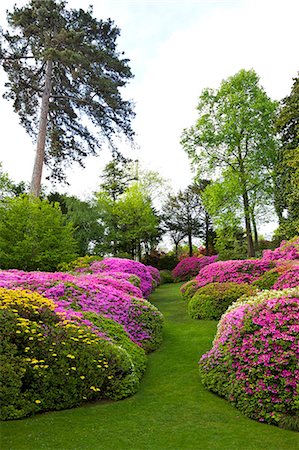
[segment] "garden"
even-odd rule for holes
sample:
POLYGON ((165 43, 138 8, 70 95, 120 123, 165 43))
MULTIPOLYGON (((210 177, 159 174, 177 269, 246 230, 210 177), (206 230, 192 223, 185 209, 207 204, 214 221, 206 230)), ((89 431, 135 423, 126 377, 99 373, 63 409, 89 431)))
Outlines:
MULTIPOLYGON (((242 69, 221 81, 211 77, 211 87, 203 87, 197 102, 195 123, 186 128, 185 120, 190 114, 179 106, 180 90, 189 102, 186 81, 183 90, 176 89, 176 109, 166 94, 174 75, 159 78, 159 88, 137 89, 138 101, 128 99, 123 89, 134 79, 129 60, 117 45, 120 30, 113 20, 99 18, 97 8, 76 9, 59 0, 30 0, 6 12, 7 24, 0 28, 0 57, 4 88, 3 98, 10 101, 18 119, 36 145, 31 179, 28 183, 26 145, 3 144, 6 160, 0 161, 0 391, 1 448, 5 450, 117 450, 288 450, 299 449, 299 169, 298 109, 299 77, 295 76, 286 96, 278 102, 269 97, 254 69, 242 69), (136 137, 141 123, 149 129, 143 144, 150 149, 150 160, 159 166, 166 161, 166 174, 173 176, 173 185, 141 157, 141 146, 136 137), (171 138, 180 136, 178 143, 190 162, 193 176, 187 174, 175 154, 171 138), (97 182, 91 187, 89 162, 102 151, 97 182), (150 96, 155 108, 133 127, 135 110, 147 109, 150 96), (180 111, 182 130, 177 134, 173 111, 180 111), (72 184, 67 181, 76 162, 80 169, 72 184), (3 167, 18 152, 7 173, 3 167), (175 126, 167 132, 166 119, 175 126), (169 110, 162 108, 166 98, 169 110)), ((140 21, 132 29, 133 55, 138 55, 136 36, 144 23, 140 21)), ((125 28, 134 9, 126 1, 125 28)), ((136 62, 138 84, 145 73, 136 62)), ((192 11, 208 2, 192 2, 192 11)), ((191 57, 183 76, 191 75, 191 57)), ((108 12, 114 2, 104 2, 108 12)), ((151 3, 161 11, 160 1, 151 3)), ((142 10, 150 2, 139 2, 142 10)), ((146 46, 141 37, 142 54, 146 46)))
POLYGON ((172 272, 172 283, 162 283, 158 269, 127 259, 111 258, 74 263, 71 272, 27 272, 12 269, 0 271, 1 325, 2 331, 1 352, 2 368, 1 413, 4 448, 89 448, 148 448, 151 441, 151 448, 230 448, 257 449, 296 448, 298 424, 299 254, 299 239, 295 238, 274 250, 264 251, 261 259, 219 261, 214 257, 184 258, 172 272), (198 274, 194 277, 194 264, 198 264, 198 274))

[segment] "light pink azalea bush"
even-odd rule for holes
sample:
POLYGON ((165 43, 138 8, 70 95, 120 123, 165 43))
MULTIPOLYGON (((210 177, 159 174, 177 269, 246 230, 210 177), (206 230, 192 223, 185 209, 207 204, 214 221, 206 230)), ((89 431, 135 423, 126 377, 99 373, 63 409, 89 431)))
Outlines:
POLYGON ((221 283, 225 282, 244 283, 251 283, 260 277, 265 272, 273 267, 273 263, 271 261, 257 260, 232 260, 215 262, 202 269, 196 277, 199 287, 206 285, 206 284, 216 282, 221 283))
POLYGON ((87 313, 93 313, 109 318, 122 325, 132 341, 143 347, 147 351, 155 350, 160 345, 162 337, 163 316, 152 304, 140 297, 139 290, 134 285, 129 288, 124 284, 124 280, 114 280, 110 283, 108 278, 100 278, 95 275, 87 275, 76 276, 64 273, 29 272, 13 271, 1 271, 0 276, 0 287, 30 289, 54 301, 56 306, 55 312, 65 315, 66 319, 76 321, 84 319, 87 313), (130 295, 127 291, 132 288, 139 291, 137 297, 130 295))
POLYGON ((210 390, 225 398, 248 416, 259 421, 278 425, 282 427, 299 430, 299 392, 298 388, 299 378, 299 287, 280 291, 265 291, 247 299, 238 301, 230 307, 220 320, 217 333, 211 350, 202 356, 200 363, 200 374, 203 384, 210 390))
POLYGON ((299 237, 296 237, 289 241, 282 241, 279 247, 273 250, 264 250, 262 259, 267 261, 288 260, 294 260, 299 259, 299 237))
POLYGON ((219 255, 214 255, 212 256, 204 256, 199 258, 194 256, 195 257, 190 257, 186 258, 179 262, 172 272, 173 277, 178 281, 187 281, 196 276, 202 268, 216 261, 219 255))

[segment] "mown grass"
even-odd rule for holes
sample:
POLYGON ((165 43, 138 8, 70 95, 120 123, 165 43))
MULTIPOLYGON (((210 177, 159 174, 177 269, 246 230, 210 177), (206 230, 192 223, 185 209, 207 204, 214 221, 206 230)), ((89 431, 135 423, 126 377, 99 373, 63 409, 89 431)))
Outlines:
POLYGON ((182 450, 186 449, 225 450, 299 450, 299 437, 298 433, 259 423, 248 419, 224 400, 205 390, 199 381, 197 363, 200 355, 209 349, 216 329, 216 321, 194 321, 187 316, 185 303, 180 299, 179 285, 163 285, 152 295, 151 300, 165 315, 166 320, 163 344, 159 350, 150 355, 148 368, 139 391, 135 396, 118 402, 101 402, 70 410, 43 414, 23 420, 6 422, 2 424, 1 450, 34 450, 45 449, 68 450, 95 449, 112 450, 120 449, 131 450, 182 450))

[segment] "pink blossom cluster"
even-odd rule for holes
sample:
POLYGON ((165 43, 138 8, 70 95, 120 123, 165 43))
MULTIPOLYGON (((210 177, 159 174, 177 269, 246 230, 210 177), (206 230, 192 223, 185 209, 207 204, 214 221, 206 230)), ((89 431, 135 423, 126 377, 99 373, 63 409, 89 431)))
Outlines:
POLYGON ((229 400, 251 418, 271 423, 283 425, 285 418, 288 417, 289 422, 298 414, 299 354, 299 288, 282 291, 267 291, 245 301, 238 301, 223 315, 218 327, 218 331, 211 350, 202 356, 200 363, 200 370, 202 381, 206 387, 229 400))
POLYGON ((200 271, 204 267, 213 263, 218 259, 218 255, 211 256, 195 257, 196 256, 186 258, 179 262, 172 272, 173 277, 178 280, 183 281, 187 281, 196 276, 200 271))
POLYGON ((295 266, 290 268, 280 275, 273 287, 273 289, 279 290, 281 289, 290 288, 294 287, 299 286, 299 266, 295 266))
POLYGON ((273 263, 270 261, 259 260, 231 260, 215 262, 201 269, 196 278, 199 288, 209 283, 218 282, 252 283, 253 281, 257 279, 266 271, 273 267, 273 263))
POLYGON ((161 278, 160 273, 158 269, 152 266, 148 265, 146 266, 150 273, 153 279, 154 287, 158 286, 160 284, 161 280, 161 278))
POLYGON ((66 318, 77 322, 83 320, 84 312, 91 312, 105 316, 121 324, 130 337, 132 341, 145 348, 151 347, 151 341, 155 338, 151 322, 155 320, 162 322, 162 314, 141 296, 141 291, 124 279, 114 279, 110 277, 99 277, 93 274, 89 274, 77 276, 59 272, 54 273, 42 272, 25 272, 13 270, 14 271, 0 271, 0 287, 11 288, 21 288, 36 291, 46 297, 53 300, 57 306, 55 311, 66 318))
POLYGON ((114 272, 124 273, 138 276, 140 279, 140 288, 142 292, 144 297, 148 297, 153 289, 153 278, 149 269, 143 264, 139 262, 127 259, 119 258, 106 258, 101 261, 96 261, 92 263, 87 271, 97 274, 107 272, 111 273, 114 272))
POLYGON ((262 259, 267 261, 286 260, 292 260, 299 259, 299 237, 297 237, 289 241, 282 241, 279 247, 273 250, 264 250, 262 259))

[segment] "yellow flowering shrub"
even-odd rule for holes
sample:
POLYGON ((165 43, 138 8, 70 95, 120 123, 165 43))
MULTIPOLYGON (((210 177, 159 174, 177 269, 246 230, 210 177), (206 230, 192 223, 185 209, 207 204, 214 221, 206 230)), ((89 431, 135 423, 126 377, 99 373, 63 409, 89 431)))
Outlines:
MULTIPOLYGON (((55 306, 53 302, 35 293, 19 290, 0 289, 0 314, 1 340, 0 344, 1 384, 0 400, 1 404, 1 416, 2 420, 21 418, 40 411, 64 409, 79 405, 86 400, 107 398, 118 399, 132 394, 137 390, 140 378, 140 369, 136 368, 131 356, 129 347, 123 347, 103 332, 98 334, 85 325, 72 322, 55 313, 55 306)), ((143 365, 145 358, 143 350, 136 345, 130 342, 130 346, 135 346, 143 355, 143 365)))

